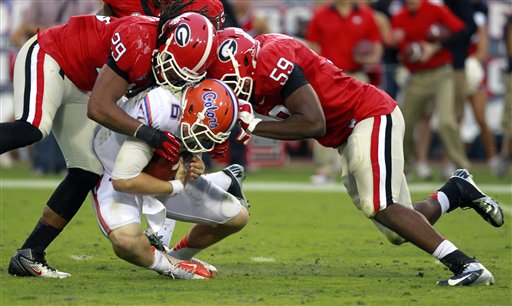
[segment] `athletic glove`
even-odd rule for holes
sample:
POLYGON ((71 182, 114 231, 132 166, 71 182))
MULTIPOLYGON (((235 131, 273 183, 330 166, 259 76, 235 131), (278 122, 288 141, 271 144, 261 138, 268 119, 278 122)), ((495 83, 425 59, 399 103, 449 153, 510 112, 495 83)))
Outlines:
POLYGON ((236 140, 246 145, 248 144, 252 133, 257 125, 263 120, 255 117, 251 103, 239 99, 239 123, 242 129, 241 133, 237 136, 236 140))
POLYGON ((229 139, 228 139, 223 142, 215 145, 211 151, 209 152, 211 156, 211 158, 216 159, 220 159, 224 157, 229 147, 229 139))
POLYGON ((155 153, 164 157, 172 162, 177 162, 179 157, 180 143, 175 137, 174 135, 168 132, 159 130, 141 123, 137 129, 134 135, 134 137, 142 140, 155 149, 155 153))

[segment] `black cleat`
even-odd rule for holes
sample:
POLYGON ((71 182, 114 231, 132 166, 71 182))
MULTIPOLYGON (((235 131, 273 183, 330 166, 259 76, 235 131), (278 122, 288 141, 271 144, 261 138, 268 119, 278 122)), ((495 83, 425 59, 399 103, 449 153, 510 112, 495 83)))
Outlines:
POLYGON ((231 194, 240 200, 241 204, 247 208, 250 206, 242 190, 242 182, 246 176, 244 167, 238 164, 233 164, 221 170, 231 178, 232 182, 227 191, 227 192, 231 194))
POLYGON ((35 277, 58 278, 65 278, 71 276, 69 273, 59 271, 49 266, 45 259, 45 253, 38 255, 34 250, 30 249, 19 249, 16 253, 11 259, 8 269, 8 273, 15 276, 30 276, 35 277))
POLYGON ((462 209, 473 208, 482 218, 495 227, 501 227, 504 223, 504 219, 501 207, 498 202, 485 194, 478 188, 472 178, 472 175, 465 169, 457 169, 452 175, 449 181, 455 184, 460 193, 459 204, 462 209))

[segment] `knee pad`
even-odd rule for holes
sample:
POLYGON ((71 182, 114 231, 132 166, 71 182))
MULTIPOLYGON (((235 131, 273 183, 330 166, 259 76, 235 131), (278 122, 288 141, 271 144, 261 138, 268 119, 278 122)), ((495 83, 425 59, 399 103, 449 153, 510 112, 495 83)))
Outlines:
POLYGON ((57 188, 48 201, 47 206, 67 221, 70 221, 79 209, 86 198, 90 190, 98 183, 100 176, 94 173, 77 168, 70 168, 67 175, 57 188))
POLYGON ((395 245, 400 245, 406 242, 407 242, 404 238, 375 220, 373 218, 372 220, 373 222, 379 230, 380 231, 384 234, 388 241, 395 245))
POLYGON ((373 218, 376 214, 373 203, 373 201, 367 199, 361 198, 360 197, 359 202, 360 208, 364 215, 368 218, 373 218))

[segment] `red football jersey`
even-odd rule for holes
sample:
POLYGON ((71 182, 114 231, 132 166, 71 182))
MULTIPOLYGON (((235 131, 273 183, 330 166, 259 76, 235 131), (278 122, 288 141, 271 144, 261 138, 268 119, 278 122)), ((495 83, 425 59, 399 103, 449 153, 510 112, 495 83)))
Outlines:
POLYGON ((347 139, 356 123, 366 118, 391 113, 398 104, 384 92, 371 85, 359 81, 346 75, 330 61, 309 49, 306 45, 291 37, 279 34, 267 34, 255 37, 261 44, 257 59, 254 87, 255 100, 253 104, 254 110, 258 113, 275 118, 286 119, 290 114, 285 105, 284 100, 280 93, 295 65, 299 65, 303 69, 305 77, 318 96, 326 119, 326 135, 317 140, 325 147, 337 147, 347 139))
POLYGON ((67 24, 50 28, 38 34, 38 42, 42 50, 55 59, 69 79, 80 89, 86 91, 91 91, 100 70, 106 63, 110 55, 115 65, 114 69, 118 74, 137 87, 144 87, 148 85, 151 79, 151 61, 152 53, 156 46, 157 30, 158 19, 154 17, 138 16, 131 16, 122 18, 88 15, 71 17, 67 24))
POLYGON ((159 16, 160 12, 160 8, 155 7, 152 0, 103 0, 103 2, 109 6, 112 11, 114 17, 121 17, 133 15, 159 16))

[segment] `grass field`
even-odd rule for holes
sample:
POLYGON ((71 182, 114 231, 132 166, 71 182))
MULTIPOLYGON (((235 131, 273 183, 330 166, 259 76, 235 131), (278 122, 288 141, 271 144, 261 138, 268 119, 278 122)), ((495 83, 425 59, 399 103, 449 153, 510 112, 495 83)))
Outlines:
MULTIPOLYGON (((306 183, 312 169, 308 166, 261 171, 249 174, 246 183, 246 194, 252 204, 250 223, 243 231, 201 253, 199 257, 219 267, 220 274, 216 279, 204 281, 174 281, 142 268, 135 267, 115 257, 107 240, 101 234, 88 200, 67 228, 49 248, 47 258, 51 265, 70 273, 72 277, 62 280, 12 277, 6 272, 9 259, 31 231, 56 182, 56 178, 28 180, 26 165, 10 170, 1 170, 0 178, 0 305, 302 305, 512 305, 512 284, 511 179, 496 180, 485 170, 474 171, 477 182, 493 190, 490 194, 498 198, 504 206, 506 222, 502 228, 493 228, 472 211, 458 210, 444 216, 435 227, 470 256, 476 256, 495 275, 496 285, 485 287, 443 288, 435 285, 436 281, 449 277, 451 273, 431 256, 408 244, 398 247, 391 245, 353 205, 338 183, 339 188, 312 189, 307 183, 286 191, 296 185, 280 185, 280 182, 306 183)), ((413 183, 411 187, 413 199, 420 199, 430 194, 430 186, 413 183)), ((189 224, 179 224, 172 241, 178 241, 188 228, 189 224)), ((433 187, 442 182, 431 182, 433 187)))

